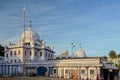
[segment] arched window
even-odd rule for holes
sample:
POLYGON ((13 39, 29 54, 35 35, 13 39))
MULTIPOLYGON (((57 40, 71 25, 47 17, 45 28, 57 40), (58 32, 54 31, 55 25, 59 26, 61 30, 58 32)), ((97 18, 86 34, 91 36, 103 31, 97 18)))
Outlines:
POLYGON ((54 69, 54 73, 56 73, 56 69, 54 69))
POLYGON ((26 50, 24 54, 26 55, 26 50))
POLYGON ((19 61, 20 62, 21 62, 20 58, 19 61))
POLYGON ((10 55, 12 56, 12 51, 10 51, 10 55))
POLYGON ((53 58, 53 55, 51 53, 51 58, 53 58))
POLYGON ((30 57, 32 54, 30 50, 30 52, 30 57))
POLYGON ((25 63, 27 61, 25 58, 25 63))
POLYGON ((42 56, 42 52, 40 52, 40 58, 42 56))
POLYGON ((47 57, 47 53, 46 51, 45 57, 47 57))
POLYGON ((18 55, 20 55, 20 50, 18 50, 18 55))
POLYGON ((48 57, 50 58, 50 53, 48 53, 48 57))
POLYGON ((81 70, 81 74, 85 74, 85 70, 83 70, 85 69, 81 70))
POLYGON ((35 56, 37 56, 37 51, 35 51, 35 56))
POLYGON ((16 51, 14 51, 14 55, 16 55, 16 51))
POLYGON ((6 54, 6 58, 8 58, 8 54, 6 54))
POLYGON ((16 60, 13 61, 16 62, 16 60))
POLYGON ((94 74, 94 70, 90 70, 90 74, 94 74))

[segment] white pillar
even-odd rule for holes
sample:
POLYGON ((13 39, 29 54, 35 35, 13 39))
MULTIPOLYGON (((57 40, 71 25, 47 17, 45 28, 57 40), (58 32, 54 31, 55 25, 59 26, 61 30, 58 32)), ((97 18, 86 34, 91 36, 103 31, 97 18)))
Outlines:
POLYGON ((81 76, 80 73, 80 67, 78 65, 78 78, 79 80, 81 76))
POLYGON ((17 66, 15 66, 15 77, 17 74, 17 66))
POLYGON ((6 75, 8 75, 8 66, 7 64, 5 68, 6 70, 6 75))
POLYGON ((21 67, 21 76, 24 72, 23 71, 23 64, 21 67))
POLYGON ((21 66, 18 66, 18 73, 19 77, 21 73, 22 68, 21 70, 21 66))
POLYGON ((64 79, 65 77, 65 68, 63 69, 64 71, 64 79))
POLYGON ((61 68, 59 66, 58 71, 58 76, 61 77, 61 68))
POLYGON ((2 66, 3 71, 3 75, 5 75, 5 65, 2 66))
POLYGON ((0 64, 0 76, 2 73, 2 66, 0 64))
POLYGON ((18 75, 18 66, 16 66, 16 75, 18 75))
POLYGON ((53 77, 56 77, 56 73, 54 72, 56 69, 57 68, 53 68, 53 77))
POLYGON ((97 73, 100 80, 100 67, 97 67, 97 73))
POLYGON ((15 66, 13 66, 13 75, 15 75, 15 66))
POLYGON ((87 65, 86 70, 86 79, 88 79, 88 71, 89 67, 87 65))
POLYGON ((100 74, 100 67, 97 67, 97 74, 100 74))
POLYGON ((56 69, 56 77, 58 77, 58 66, 56 69))
POLYGON ((63 68, 64 73, 63 74, 65 79, 65 68, 63 68))
POLYGON ((1 64, 1 71, 0 69, 1 75, 3 75, 3 68, 1 64))
POLYGON ((62 68, 60 68, 60 77, 62 77, 62 72, 61 74, 62 68))
POLYGON ((9 66, 9 74, 11 77, 12 73, 12 68, 13 67, 9 66))
POLYGON ((8 76, 10 71, 9 70, 9 68, 10 66, 8 64, 8 76))
POLYGON ((64 68, 64 78, 69 78, 69 68, 64 68))
POLYGON ((64 67, 62 67, 61 72, 61 77, 64 77, 64 67))
POLYGON ((72 68, 70 66, 69 73, 69 78, 73 78, 72 68))
POLYGON ((68 74, 70 80, 71 77, 71 67, 68 68, 68 74))

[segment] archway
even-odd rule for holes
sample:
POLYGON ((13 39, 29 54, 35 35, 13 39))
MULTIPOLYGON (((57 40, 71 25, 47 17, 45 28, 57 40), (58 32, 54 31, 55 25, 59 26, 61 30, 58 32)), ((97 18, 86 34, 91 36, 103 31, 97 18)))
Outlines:
POLYGON ((40 76, 45 76, 46 72, 47 72, 47 68, 43 66, 39 67, 37 69, 37 74, 40 76))

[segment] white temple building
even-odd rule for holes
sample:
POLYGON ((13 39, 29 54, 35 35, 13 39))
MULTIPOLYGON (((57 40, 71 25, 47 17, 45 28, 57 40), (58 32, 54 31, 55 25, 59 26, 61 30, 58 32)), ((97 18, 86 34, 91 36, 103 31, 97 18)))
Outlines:
POLYGON ((76 80, 93 80, 100 79, 104 78, 104 80, 113 80, 114 76, 115 75, 117 70, 118 70, 114 64, 109 63, 105 61, 103 61, 102 57, 89 57, 87 56, 85 51, 82 48, 78 49, 74 55, 74 57, 70 57, 68 52, 67 57, 64 58, 60 57, 56 57, 55 59, 55 52, 53 47, 51 46, 47 46, 45 41, 40 39, 40 37, 38 33, 32 29, 31 20, 30 23, 30 28, 24 31, 21 36, 18 40, 17 44, 15 44, 11 42, 5 47, 5 54, 4 59, 2 58, 0 58, 0 76, 21 76, 24 74, 27 76, 31 76, 35 75, 40 76, 45 76, 56 77, 67 78, 71 79, 72 78, 76 80))
POLYGON ((39 39, 39 34, 37 33, 33 30, 31 29, 33 28, 29 28, 29 29, 25 31, 25 41, 24 38, 24 31, 22 34, 21 39, 20 37, 17 44, 14 44, 10 42, 9 44, 5 49, 5 61, 13 63, 11 62, 23 62, 26 55, 26 62, 34 62, 43 60, 52 59, 54 55, 53 47, 51 46, 46 46, 46 43, 42 40, 39 39))
POLYGON ((1 76, 5 75, 12 76, 21 76, 24 74, 24 70, 26 70, 26 75, 29 76, 34 75, 38 75, 54 77, 71 78, 78 79, 89 79, 96 80, 97 76, 99 78, 106 78, 110 75, 111 77, 113 73, 114 75, 114 71, 117 70, 117 69, 113 63, 112 65, 102 60, 102 57, 87 57, 85 52, 83 49, 79 48, 77 52, 76 50, 75 57, 69 57, 69 53, 68 55, 67 53, 68 57, 64 58, 59 58, 61 57, 54 58, 54 54, 55 54, 53 47, 49 46, 46 45, 45 41, 41 40, 40 41, 39 34, 36 32, 30 27, 29 29, 25 31, 25 39, 24 36, 24 32, 22 33, 21 38, 20 37, 17 44, 14 44, 10 42, 8 45, 5 49, 5 55, 4 60, 2 57, 0 64, 0 74, 1 76), (108 76, 109 69, 111 71, 108 76), (25 68, 27 69, 24 69, 25 68))

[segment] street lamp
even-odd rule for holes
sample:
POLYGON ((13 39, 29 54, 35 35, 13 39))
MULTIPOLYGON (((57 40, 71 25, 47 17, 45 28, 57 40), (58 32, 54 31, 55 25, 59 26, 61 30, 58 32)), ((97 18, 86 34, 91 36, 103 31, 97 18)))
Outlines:
POLYGON ((72 56, 74 57, 73 47, 74 49, 75 45, 72 43, 71 42, 72 49, 71 47, 72 51, 72 56))

